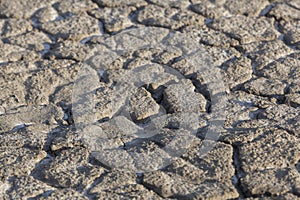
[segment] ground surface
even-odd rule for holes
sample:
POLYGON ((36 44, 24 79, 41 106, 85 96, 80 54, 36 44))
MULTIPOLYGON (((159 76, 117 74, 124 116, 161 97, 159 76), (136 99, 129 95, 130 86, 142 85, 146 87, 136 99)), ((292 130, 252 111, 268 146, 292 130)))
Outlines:
MULTIPOLYGON (((194 199, 300 199, 300 6, 300 0, 225 0, 219 1, 205 0, 63 0, 21 1, 1 0, 0 5, 0 90, 0 199, 194 199), (132 70, 143 62, 151 62, 158 66, 167 65, 181 73, 186 78, 176 86, 164 88, 154 84, 137 90, 131 101, 130 111, 134 120, 142 121, 159 112, 159 105, 162 105, 170 116, 170 123, 162 127, 160 135, 152 140, 129 146, 127 150, 133 152, 144 151, 164 145, 176 129, 176 114, 185 111, 176 100, 184 95, 199 99, 199 107, 188 107, 203 116, 203 124, 197 124, 197 139, 182 156, 165 168, 140 174, 112 169, 102 163, 83 142, 74 128, 74 121, 71 108, 73 84, 87 54, 95 45, 102 44, 102 38, 118 34, 126 29, 145 26, 159 27, 180 32, 193 39, 208 51, 213 61, 212 66, 221 70, 227 90, 228 105, 224 127, 216 145, 206 156, 202 157, 198 154, 206 124, 205 117, 209 112, 210 97, 201 81, 181 56, 180 52, 158 52, 154 49, 134 52, 114 62, 105 69, 97 86, 99 94, 96 98, 97 104, 97 120, 111 118, 110 87, 124 71, 132 70)), ((110 134, 118 135, 118 130, 105 119, 102 128, 110 134)), ((115 141, 114 145, 121 143, 125 141, 115 141)))

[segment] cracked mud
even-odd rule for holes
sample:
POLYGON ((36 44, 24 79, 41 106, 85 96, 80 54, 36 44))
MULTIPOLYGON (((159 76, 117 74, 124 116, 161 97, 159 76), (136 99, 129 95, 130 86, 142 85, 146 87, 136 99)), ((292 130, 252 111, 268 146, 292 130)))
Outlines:
MULTIPOLYGON (((198 199, 281 199, 292 200, 300 197, 300 0, 225 0, 221 1, 201 0, 70 0, 15 1, 2 0, 0 4, 0 142, 0 199, 198 199), (95 118, 103 133, 110 138, 106 146, 125 149, 129 154, 120 154, 120 161, 130 154, 139 156, 156 151, 160 153, 155 162, 148 160, 137 164, 140 168, 151 169, 170 155, 160 150, 172 143, 172 139, 179 134, 188 135, 182 127, 193 131, 193 140, 184 151, 167 165, 158 169, 139 173, 113 168, 111 164, 119 162, 117 156, 111 152, 101 155, 82 138, 82 133, 76 129, 76 120, 85 120, 86 114, 79 117, 74 112, 74 86, 89 54, 96 46, 106 53, 111 46, 124 48, 133 42, 124 36, 122 41, 107 43, 107 39, 117 37, 128 30, 157 28, 156 38, 162 40, 172 33, 179 33, 191 39, 208 54, 211 60, 209 67, 220 71, 225 88, 227 100, 224 123, 216 142, 205 139, 210 123, 214 119, 210 114, 214 111, 213 96, 202 74, 198 73, 182 52, 195 48, 194 44, 187 43, 187 49, 173 48, 168 49, 152 48, 142 48, 127 52, 113 60, 107 59, 94 86, 95 118), (118 104, 110 99, 115 98, 114 87, 119 82, 126 83, 124 73, 137 77, 139 66, 147 66, 148 71, 141 74, 161 73, 166 67, 178 73, 160 77, 156 82, 143 85, 132 90, 127 109, 127 116, 114 118, 118 104), (145 139, 127 133, 141 130, 152 119, 158 131, 145 139), (206 155, 200 155, 201 146, 213 146, 206 155), (198 104, 182 104, 181 99, 191 99, 198 104), (116 124, 119 120, 126 123, 121 131, 116 124), (164 118, 156 118, 164 112, 164 118), (177 83, 168 85, 169 81, 177 83)), ((175 141, 170 151, 176 154, 180 141, 175 141)), ((88 132, 98 134, 94 126, 88 126, 88 132)), ((120 98, 129 92, 122 88, 120 98)), ((133 79, 127 75, 127 81, 133 79)))

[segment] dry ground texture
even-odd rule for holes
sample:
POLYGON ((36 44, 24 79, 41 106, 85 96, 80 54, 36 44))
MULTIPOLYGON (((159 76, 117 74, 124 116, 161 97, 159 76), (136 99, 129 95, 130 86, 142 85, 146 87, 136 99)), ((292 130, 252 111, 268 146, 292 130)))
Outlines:
POLYGON ((300 4, 298 0, 116 0, 0 0, 0 7, 0 147, 0 199, 190 199, 284 199, 289 200, 300 199, 300 4), (112 169, 101 162, 83 141, 74 127, 74 121, 72 111, 72 95, 73 85, 84 60, 91 49, 97 45, 103 45, 103 38, 109 38, 123 31, 141 27, 159 27, 165 30, 179 32, 193 39, 208 52, 213 61, 212 67, 220 69, 226 87, 228 102, 224 127, 215 147, 206 155, 201 157, 198 153, 205 133, 209 111, 210 96, 201 80, 181 56, 181 52, 161 52, 156 49, 138 50, 127 54, 112 63, 100 74, 96 98, 97 104, 97 119, 102 120, 103 130, 118 136, 118 129, 107 121, 112 115, 109 96, 113 94, 110 87, 125 71, 132 70, 144 62, 151 62, 158 66, 166 65, 176 70, 186 78, 174 87, 163 87, 153 84, 138 89, 132 99, 131 113, 135 121, 140 122, 158 113, 160 105, 166 108, 170 123, 161 127, 160 136, 128 147, 129 151, 151 151, 151 148, 159 148, 176 129, 176 114, 182 111, 172 90, 183 90, 175 94, 194 96, 199 99, 199 115, 203 116, 203 124, 197 124, 197 141, 190 145, 188 150, 170 165, 158 170, 141 173, 112 169))

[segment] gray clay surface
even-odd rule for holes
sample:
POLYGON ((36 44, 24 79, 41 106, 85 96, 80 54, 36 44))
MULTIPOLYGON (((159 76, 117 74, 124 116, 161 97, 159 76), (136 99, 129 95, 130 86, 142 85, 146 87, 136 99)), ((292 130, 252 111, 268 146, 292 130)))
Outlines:
MULTIPOLYGON (((252 200, 275 199, 293 200, 300 199, 300 4, 300 0, 163 0, 44 0, 40 1, 26 0, 0 0, 0 199, 24 200, 91 199, 191 199, 230 200, 247 199, 252 200), (96 138, 82 138, 76 127, 72 110, 74 84, 87 56, 95 46, 108 53, 108 47, 104 39, 132 29, 154 26, 163 30, 157 33, 158 38, 164 38, 173 31, 181 33, 203 48, 211 59, 210 67, 220 70, 226 90, 227 101, 226 116, 220 136, 214 145, 210 140, 204 141, 205 131, 209 125, 212 98, 201 76, 183 55, 182 51, 176 48, 167 50, 157 48, 133 50, 104 66, 95 85, 94 101, 95 105, 95 120, 100 123, 99 127, 84 127, 96 138), (162 77, 154 83, 144 85, 131 91, 121 84, 119 100, 123 101, 122 96, 132 94, 126 112, 128 117, 112 119, 120 105, 111 99, 117 97, 113 87, 128 72, 134 74, 140 65, 148 67, 147 73, 161 73, 166 65, 179 74, 162 77), (179 133, 186 136, 189 129, 194 130, 193 141, 178 158, 162 169, 140 173, 111 168, 115 163, 149 169, 171 156, 170 152, 179 151, 176 141, 172 144, 172 138, 179 133), (102 156, 94 152, 95 148, 86 144, 86 140, 96 140, 98 128, 111 140, 98 142, 113 149, 125 146, 127 151, 142 158, 152 152, 158 152, 160 157, 153 154, 156 162, 145 159, 143 163, 134 163, 129 154, 119 155, 104 150, 102 156), (138 138, 142 124, 154 121, 158 131, 147 138, 138 138), (204 157, 199 155, 201 145, 214 146, 204 157), (129 121, 122 127, 117 120, 129 121), (171 149, 168 153, 161 150, 165 146, 171 149), (125 159, 127 163, 118 163, 118 158, 125 159), (200 122, 191 120, 194 116, 198 117, 200 122), (177 82, 169 86, 164 86, 171 81, 177 82), (101 163, 104 157, 109 163, 101 163), (163 112, 165 119, 158 118, 163 112), (179 129, 181 123, 185 128, 179 129), (130 132, 138 133, 132 136, 130 132)), ((122 45, 132 42, 125 38, 122 45)), ((85 120, 89 115, 82 115, 80 120, 85 120)))

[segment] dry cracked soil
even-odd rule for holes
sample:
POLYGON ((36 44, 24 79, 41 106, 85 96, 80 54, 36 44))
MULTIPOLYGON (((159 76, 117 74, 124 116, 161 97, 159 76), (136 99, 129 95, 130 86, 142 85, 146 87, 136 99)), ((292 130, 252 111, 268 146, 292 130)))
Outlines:
MULTIPOLYGON (((24 0, 0 0, 0 178, 0 199, 142 199, 209 199, 213 200, 236 199, 268 199, 293 200, 300 199, 300 6, 300 0, 121 0, 44 0, 38 1, 24 0), (165 37, 164 33, 178 32, 192 39, 208 52, 212 62, 210 67, 220 70, 226 90, 227 101, 226 116, 220 135, 211 150, 203 156, 199 155, 200 147, 204 141, 211 109, 211 96, 201 78, 183 57, 181 51, 161 51, 155 48, 141 49, 123 55, 101 71, 95 88, 96 117, 104 133, 114 138, 111 145, 126 147, 126 151, 133 153, 148 152, 166 145, 178 131, 178 125, 183 120, 181 112, 197 112, 201 119, 199 123, 187 125, 195 128, 195 139, 185 152, 168 165, 159 169, 138 173, 114 168, 102 162, 102 157, 95 153, 91 147, 85 143, 75 125, 72 110, 72 99, 73 87, 87 55, 96 45, 106 47, 103 38, 110 38, 125 31, 146 27, 156 27, 162 30, 156 37, 165 37), (167 117, 166 123, 160 126, 157 135, 132 143, 133 138, 120 136, 120 129, 109 121, 114 115, 113 86, 126 71, 132 71, 146 63, 153 65, 159 71, 163 65, 174 69, 184 78, 168 88, 161 83, 177 78, 171 76, 154 83, 136 89, 130 100, 128 108, 132 121, 128 130, 135 129, 147 122, 163 108, 167 117), (187 97, 196 98, 198 105, 182 106, 178 100, 187 97)), ((152 165, 148 160, 141 165, 152 165)), ((126 37, 123 42, 126 46, 126 37)))

